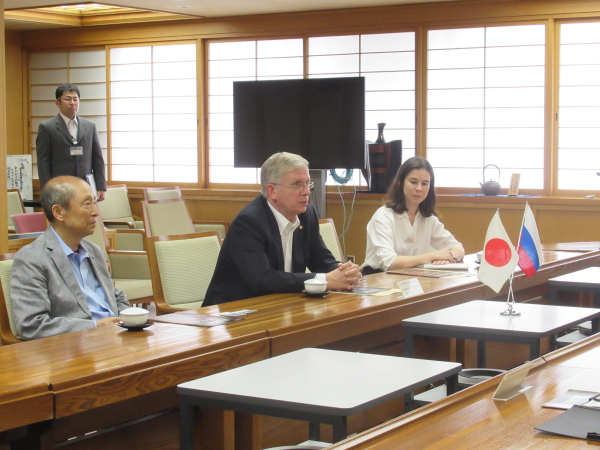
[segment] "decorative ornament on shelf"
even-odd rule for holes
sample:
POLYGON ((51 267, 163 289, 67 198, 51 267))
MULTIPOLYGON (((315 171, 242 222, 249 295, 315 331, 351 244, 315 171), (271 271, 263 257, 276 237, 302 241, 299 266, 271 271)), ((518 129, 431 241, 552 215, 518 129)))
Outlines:
POLYGON ((383 135, 383 131, 386 124, 387 123, 379 123, 377 124, 378 130, 378 134, 377 138, 375 142, 377 144, 382 144, 386 142, 383 135))

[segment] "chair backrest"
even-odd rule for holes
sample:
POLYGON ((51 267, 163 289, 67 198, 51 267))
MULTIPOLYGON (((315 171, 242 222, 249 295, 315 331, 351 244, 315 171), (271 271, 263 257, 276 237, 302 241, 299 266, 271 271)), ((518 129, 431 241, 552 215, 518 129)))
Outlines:
POLYGON ((15 228, 15 233, 22 233, 41 232, 46 230, 47 226, 47 223, 44 212, 34 212, 30 213, 13 214, 11 218, 15 228))
POLYGON ((8 215, 7 216, 9 227, 10 229, 11 220, 11 216, 15 214, 20 214, 25 213, 25 208, 23 204, 19 189, 11 189, 7 191, 7 211, 8 215))
POLYGON ((166 187, 144 188, 143 190, 144 200, 148 201, 157 200, 162 200, 176 198, 181 198, 182 196, 180 188, 177 186, 169 186, 171 187, 166 187))
POLYGON ((217 232, 192 233, 184 235, 162 236, 148 237, 148 252, 154 297, 158 309, 169 310, 164 308, 187 309, 200 307, 205 297, 208 286, 212 278, 221 247, 221 240, 217 232))
POLYGON ((110 246, 104 227, 103 218, 100 213, 96 218, 96 226, 92 235, 86 236, 84 239, 96 245, 101 249, 106 260, 108 261, 108 255, 107 250, 110 246))
POLYGON ((105 199, 97 204, 99 210, 102 216, 104 221, 119 221, 134 222, 134 220, 128 197, 127 187, 124 183, 120 185, 109 185, 105 194, 105 199))
POLYGON ((10 285, 12 273, 12 266, 14 254, 2 254, 0 257, 0 340, 3 345, 7 345, 22 342, 16 335, 16 330, 13 318, 12 301, 10 291, 10 285))
POLYGON ((144 225, 145 232, 147 237, 154 236, 165 236, 194 233, 194 227, 186 205, 183 198, 176 198, 174 199, 148 201, 142 201, 144 225))
POLYGON ((320 233, 327 247, 331 252, 336 260, 341 262, 345 262, 345 259, 334 224, 333 219, 329 218, 319 219, 319 225, 320 233))

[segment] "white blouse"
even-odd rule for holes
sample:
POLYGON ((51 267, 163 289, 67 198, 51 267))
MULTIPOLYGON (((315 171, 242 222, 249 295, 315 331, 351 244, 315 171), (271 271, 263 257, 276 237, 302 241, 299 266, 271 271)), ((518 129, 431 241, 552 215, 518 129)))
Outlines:
POLYGON ((376 211, 367 226, 367 241, 366 260, 362 267, 368 266, 386 271, 398 255, 411 256, 428 253, 432 247, 436 250, 463 247, 435 216, 424 218, 418 210, 412 226, 407 213, 397 214, 390 208, 383 206, 376 211))

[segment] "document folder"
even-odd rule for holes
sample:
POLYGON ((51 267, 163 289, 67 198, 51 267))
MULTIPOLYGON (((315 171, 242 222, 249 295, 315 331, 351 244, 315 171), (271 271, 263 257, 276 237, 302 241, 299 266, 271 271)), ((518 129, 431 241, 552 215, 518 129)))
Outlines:
POLYGON ((575 405, 558 416, 536 427, 537 430, 568 437, 572 437, 582 439, 588 439, 588 433, 595 432, 600 432, 600 409, 592 407, 588 407, 579 405, 575 405))

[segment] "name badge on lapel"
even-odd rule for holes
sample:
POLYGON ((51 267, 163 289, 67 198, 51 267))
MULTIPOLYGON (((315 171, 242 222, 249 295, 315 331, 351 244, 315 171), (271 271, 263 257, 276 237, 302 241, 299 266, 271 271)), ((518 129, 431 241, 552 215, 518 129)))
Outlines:
POLYGON ((81 146, 74 146, 70 147, 70 155, 73 156, 78 156, 83 155, 83 147, 81 146))

